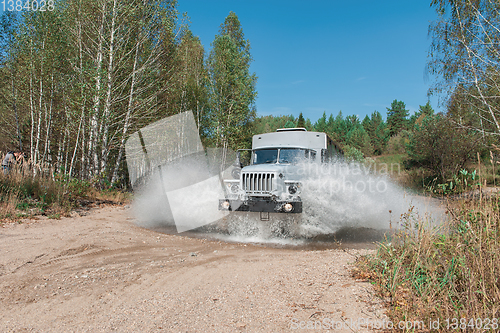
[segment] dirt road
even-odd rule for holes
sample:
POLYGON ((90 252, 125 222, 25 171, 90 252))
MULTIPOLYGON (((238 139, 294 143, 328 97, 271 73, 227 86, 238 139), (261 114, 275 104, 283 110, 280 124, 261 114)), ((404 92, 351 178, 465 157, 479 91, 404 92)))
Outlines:
POLYGON ((163 234, 135 226, 129 208, 108 206, 90 211, 84 216, 51 220, 44 219, 3 225, 0 231, 0 331, 71 332, 268 332, 305 331, 312 328, 331 328, 336 332, 369 331, 362 328, 362 320, 382 320, 384 311, 372 292, 370 283, 353 281, 349 274, 349 266, 356 256, 369 250, 305 250, 274 248, 245 244, 226 243, 218 241, 163 234))

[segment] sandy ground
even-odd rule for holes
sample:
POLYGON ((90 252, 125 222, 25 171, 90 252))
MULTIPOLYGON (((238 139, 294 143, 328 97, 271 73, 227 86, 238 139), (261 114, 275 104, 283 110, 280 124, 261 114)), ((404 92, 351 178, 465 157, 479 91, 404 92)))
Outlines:
POLYGON ((126 207, 110 206, 92 210, 83 216, 53 220, 42 219, 5 224, 0 229, 0 331, 72 332, 281 332, 331 328, 334 332, 366 332, 362 321, 382 321, 384 309, 375 296, 369 283, 352 280, 349 273, 350 265, 357 256, 371 251, 363 249, 337 249, 315 250, 274 248, 247 244, 239 244, 160 233, 134 226, 130 209, 126 207))

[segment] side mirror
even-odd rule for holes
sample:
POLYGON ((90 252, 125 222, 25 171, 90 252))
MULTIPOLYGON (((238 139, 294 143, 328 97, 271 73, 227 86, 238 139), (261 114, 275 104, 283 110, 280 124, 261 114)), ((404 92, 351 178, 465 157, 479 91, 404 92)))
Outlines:
POLYGON ((236 167, 240 168, 240 170, 243 166, 240 160, 240 153, 238 150, 235 161, 233 165, 236 167))

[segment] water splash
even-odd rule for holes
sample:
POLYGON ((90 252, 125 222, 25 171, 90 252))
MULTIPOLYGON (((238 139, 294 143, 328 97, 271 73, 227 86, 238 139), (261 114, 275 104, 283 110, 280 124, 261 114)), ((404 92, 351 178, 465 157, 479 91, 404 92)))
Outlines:
POLYGON ((304 209, 300 232, 302 236, 311 237, 321 234, 330 234, 344 228, 368 228, 382 230, 399 227, 400 217, 411 209, 421 216, 427 215, 436 218, 442 217, 443 210, 428 198, 411 194, 396 184, 387 175, 375 173, 373 165, 369 165, 339 161, 334 161, 330 163, 321 165, 309 163, 303 163, 300 167, 304 176, 301 189, 304 209))
POLYGON ((428 199, 410 194, 390 180, 386 175, 381 175, 374 171, 372 164, 359 164, 336 161, 327 164, 309 163, 291 165, 285 176, 289 179, 301 181, 301 198, 303 202, 303 214, 270 214, 269 221, 261 221, 260 213, 226 212, 218 211, 218 200, 224 197, 225 188, 220 180, 232 177, 234 153, 216 149, 203 149, 193 114, 185 112, 154 123, 131 135, 126 145, 127 162, 130 178, 136 192, 136 199, 133 206, 140 226, 151 228, 175 226, 177 233, 194 229, 198 232, 229 240, 248 242, 298 242, 336 234, 343 230, 350 230, 355 234, 357 230, 385 230, 399 227, 400 216, 412 208, 420 215, 431 215, 437 220, 441 219, 444 211, 428 199))
MULTIPOLYGON (((303 203, 303 214, 293 214, 271 213, 268 221, 261 221, 260 213, 242 212, 233 212, 221 218, 214 223, 195 229, 190 235, 202 236, 231 242, 260 243, 270 245, 299 246, 312 242, 333 244, 334 241, 345 239, 351 242, 370 242, 382 238, 385 230, 400 228, 400 217, 411 209, 421 216, 427 215, 437 220, 442 219, 443 209, 432 199, 411 194, 396 184, 386 175, 377 174, 370 166, 337 161, 327 164, 304 163, 294 168, 295 177, 301 177, 301 196, 303 203)), ((142 226, 155 227, 173 225, 173 217, 160 202, 166 198, 161 196, 161 187, 158 181, 151 181, 152 186, 143 195, 138 196, 137 207, 144 211, 142 226)), ((192 174, 207 175, 202 172, 203 168, 183 167, 185 180, 177 179, 177 182, 185 183, 192 179, 192 174)), ((196 214, 187 207, 177 207, 185 210, 192 219, 194 227, 199 214, 203 214, 203 208, 196 214)), ((215 206, 220 195, 218 189, 212 188, 213 194, 204 193, 215 206)), ((176 169, 171 167, 172 176, 180 177, 176 169)), ((183 193, 189 198, 189 191, 183 193)))

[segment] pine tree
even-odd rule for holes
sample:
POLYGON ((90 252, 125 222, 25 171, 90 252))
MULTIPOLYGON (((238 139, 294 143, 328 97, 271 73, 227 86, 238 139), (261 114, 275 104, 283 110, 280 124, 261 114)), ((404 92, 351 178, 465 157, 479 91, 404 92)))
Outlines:
POLYGON ((250 54, 250 43, 244 37, 240 22, 235 13, 231 12, 226 18, 212 44, 213 47, 207 62, 211 127, 210 137, 214 146, 228 148, 240 148, 251 134, 251 123, 255 116, 254 102, 257 94, 255 88, 257 78, 255 74, 251 74, 249 69, 252 58, 250 54))
POLYGON ((410 116, 408 128, 412 129, 416 123, 421 122, 424 117, 435 114, 434 113, 434 111, 429 102, 428 100, 426 104, 422 106, 421 104, 419 107, 419 111, 415 112, 416 113, 411 116, 410 116))
POLYGON ((349 131, 346 136, 346 144, 350 146, 354 147, 362 152, 365 156, 369 156, 373 154, 373 148, 370 142, 370 138, 362 126, 358 123, 359 124, 353 124, 352 128, 349 131))
POLYGON ((299 115, 297 122, 297 127, 300 128, 305 128, 305 120, 303 116, 302 111, 299 115))
POLYGON ((401 101, 395 100, 391 104, 391 108, 387 108, 387 124, 389 132, 389 136, 393 136, 398 134, 402 130, 407 129, 408 123, 408 119, 407 119, 409 112, 406 108, 405 103, 401 101))
POLYGON ((348 131, 346 122, 344 118, 343 119, 342 111, 339 111, 338 115, 334 118, 332 129, 332 138, 337 141, 340 142, 345 142, 345 138, 348 131))
POLYGON ((327 121, 326 112, 323 112, 323 113, 322 117, 318 119, 314 126, 316 131, 321 132, 326 132, 327 130, 327 121))
POLYGON ((371 115, 371 117, 366 116, 363 121, 362 124, 370 139, 370 142, 373 148, 375 154, 380 155, 384 150, 387 139, 386 127, 381 115, 378 111, 374 111, 371 115))

